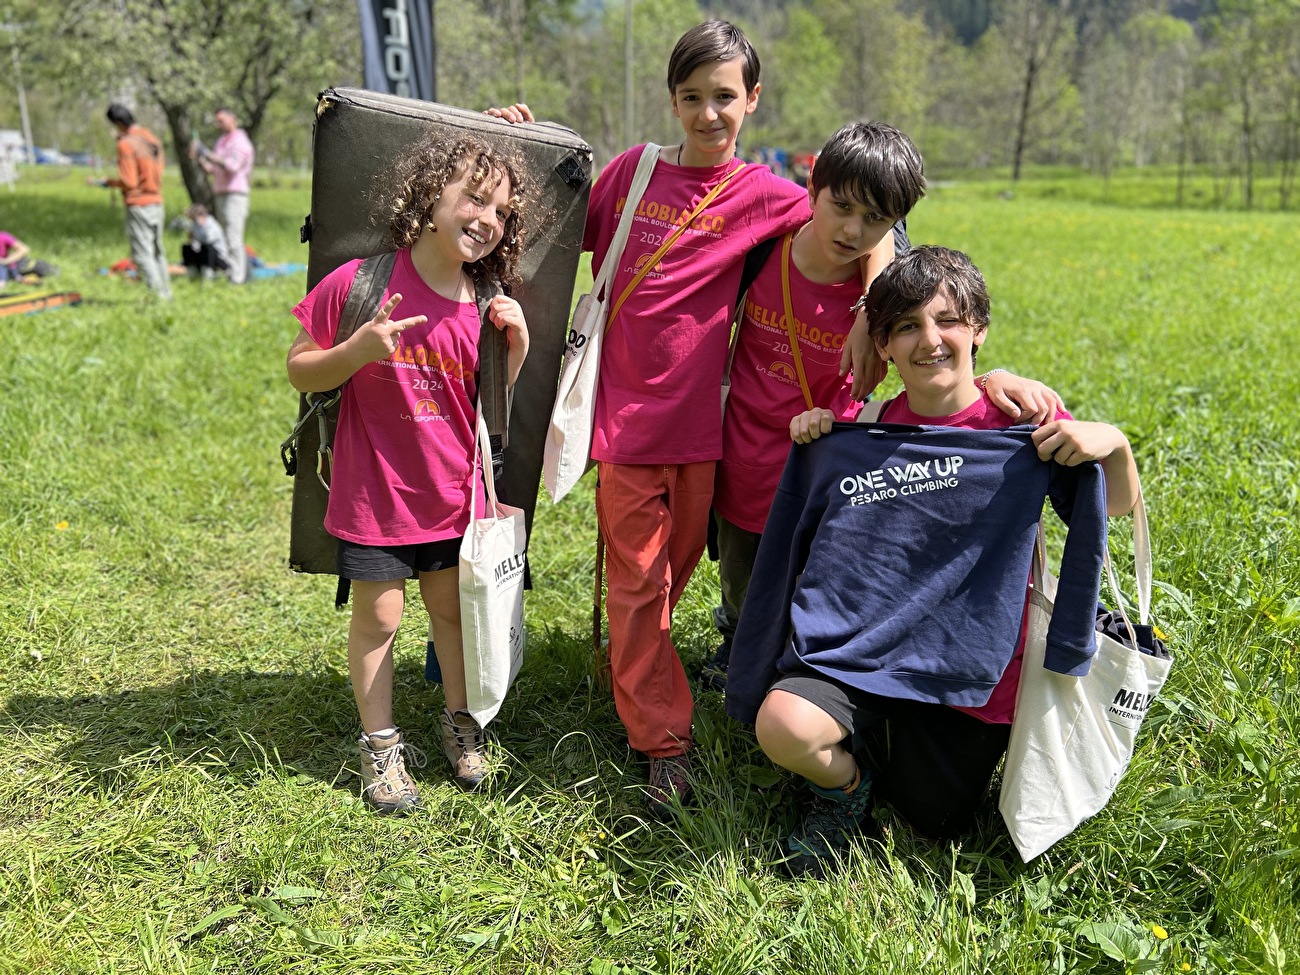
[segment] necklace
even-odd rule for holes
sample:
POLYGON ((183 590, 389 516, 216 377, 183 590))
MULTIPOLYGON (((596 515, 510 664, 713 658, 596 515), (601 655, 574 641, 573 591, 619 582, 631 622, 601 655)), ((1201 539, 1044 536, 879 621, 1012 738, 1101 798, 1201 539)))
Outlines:
POLYGON ((679 143, 676 165, 681 166, 681 160, 682 150, 685 143, 679 143))

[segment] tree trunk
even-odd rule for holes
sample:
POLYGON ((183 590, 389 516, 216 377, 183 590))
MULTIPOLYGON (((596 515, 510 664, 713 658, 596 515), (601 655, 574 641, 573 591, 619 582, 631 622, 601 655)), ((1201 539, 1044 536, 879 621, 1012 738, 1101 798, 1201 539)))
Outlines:
POLYGON ((1250 210, 1253 204, 1253 121, 1249 92, 1243 80, 1240 90, 1242 112, 1241 135, 1243 158, 1243 200, 1245 209, 1250 210))
POLYGON ((1024 151, 1026 145, 1031 103, 1038 65, 1036 59, 1031 56, 1027 64, 1024 84, 1021 95, 1021 101, 1017 124, 1016 138, 1013 155, 1012 181, 1016 182, 1020 179, 1024 151))
POLYGON ((196 160, 190 158, 189 151, 192 127, 188 108, 182 105, 160 103, 166 116, 172 140, 174 153, 191 203, 203 204, 210 212, 214 213, 214 196, 208 176, 196 160))

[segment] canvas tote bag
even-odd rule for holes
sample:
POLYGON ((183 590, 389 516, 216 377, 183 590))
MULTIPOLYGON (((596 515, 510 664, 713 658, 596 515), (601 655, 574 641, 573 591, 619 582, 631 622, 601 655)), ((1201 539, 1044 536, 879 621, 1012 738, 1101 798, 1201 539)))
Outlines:
POLYGON ((599 369, 600 349, 612 300, 609 287, 630 233, 635 211, 653 173, 660 146, 647 143, 641 156, 612 242, 590 292, 580 297, 573 315, 562 362, 557 393, 543 455, 543 482, 551 499, 557 502, 567 494, 588 469, 599 369))
POLYGON ((469 712, 482 728, 496 716, 522 663, 525 639, 523 615, 524 563, 527 542, 524 511, 498 501, 492 469, 490 443, 480 404, 471 496, 471 520, 461 545, 459 561, 459 585, 465 678, 469 712), (486 510, 484 518, 475 517, 480 469, 486 486, 486 510))
POLYGON ((1046 569, 1040 534, 1035 560, 1022 672, 1004 770, 999 808, 1015 845, 1025 863, 1039 855, 1103 808, 1113 793, 1132 756, 1138 732, 1152 700, 1164 685, 1173 660, 1148 624, 1151 593, 1151 552, 1145 508, 1140 494, 1133 516, 1139 624, 1132 624, 1125 613, 1108 552, 1104 561, 1121 625, 1097 633, 1097 650, 1087 676, 1070 678, 1044 668, 1046 638, 1057 582, 1046 569))

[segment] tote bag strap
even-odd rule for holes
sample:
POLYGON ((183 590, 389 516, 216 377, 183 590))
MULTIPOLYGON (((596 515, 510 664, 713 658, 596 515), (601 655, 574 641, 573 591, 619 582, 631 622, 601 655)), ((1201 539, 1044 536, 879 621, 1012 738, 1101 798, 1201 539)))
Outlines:
MULTIPOLYGON (((1148 524, 1140 487, 1133 512, 1134 558, 1140 624, 1146 626, 1149 621, 1152 581, 1151 555, 1148 524)), ((1123 606, 1123 598, 1107 545, 1103 560, 1108 582, 1116 600, 1117 610, 1134 645, 1138 643, 1132 624, 1123 606)))
POLYGON ((486 421, 484 420, 481 398, 476 405, 476 434, 474 456, 471 473, 470 523, 467 537, 474 538, 473 525, 480 520, 477 516, 477 499, 480 470, 485 484, 488 510, 495 513, 498 503, 492 463, 483 463, 483 457, 491 458, 491 446, 486 421))
POLYGON ((661 146, 647 142, 638 162, 615 232, 599 273, 593 282, 591 294, 599 298, 603 295, 613 275, 613 270, 618 264, 630 233, 636 209, 652 177, 661 146))
MULTIPOLYGON (((728 173, 708 192, 682 221, 676 229, 644 264, 621 294, 607 320, 605 328, 607 332, 623 304, 637 286, 659 262, 671 247, 694 221, 720 193, 736 174, 745 167, 743 163, 728 173)), ((628 212, 625 205, 625 217, 628 212)))
POLYGON ((794 233, 786 233, 782 243, 781 258, 781 279, 786 325, 793 361, 807 410, 813 409, 815 404, 811 395, 802 361, 791 297, 789 276, 792 244, 794 233))

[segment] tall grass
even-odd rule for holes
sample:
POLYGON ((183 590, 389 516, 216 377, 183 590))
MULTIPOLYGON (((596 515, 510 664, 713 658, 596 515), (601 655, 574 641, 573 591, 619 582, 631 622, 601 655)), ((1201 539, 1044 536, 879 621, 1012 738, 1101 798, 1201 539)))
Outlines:
MULTIPOLYGON (((1297 628, 1300 623, 1300 438, 1293 418, 1300 395, 1295 316, 1300 225, 1288 216, 1121 208, 1063 199, 1001 198, 978 187, 937 188, 912 219, 913 238, 966 248, 989 277, 995 316, 980 366, 1004 365, 1054 384, 1076 416, 1117 422, 1134 441, 1155 533, 1158 622, 1178 656, 1172 678, 1148 718, 1137 757, 1109 807, 1038 861, 1020 865, 990 803, 976 835, 957 846, 927 846, 882 812, 878 832, 828 881, 789 881, 774 863, 805 796, 706 695, 697 703, 698 804, 670 827, 646 821, 639 795, 645 769, 628 747, 588 651, 593 523, 588 486, 558 506, 539 503, 528 610, 530 657, 498 724, 504 765, 484 795, 460 794, 435 756, 439 690, 422 682, 423 628, 414 609, 397 642, 398 719, 436 758, 418 775, 428 811, 398 822, 369 815, 357 797, 354 714, 344 652, 346 616, 332 609, 332 585, 285 568, 290 485, 275 453, 295 406, 282 369, 303 280, 288 277, 237 288, 177 282, 177 300, 157 305, 137 286, 94 273, 125 253, 120 208, 70 179, 23 179, 3 219, 87 299, 81 306, 0 321, 0 689, 9 756, 0 779, 0 972, 784 972, 1300 972, 1300 756, 1297 628)), ((295 231, 309 202, 304 185, 255 192, 249 241, 270 260, 303 260, 295 231)), ((705 564, 680 605, 675 636, 689 668, 711 652, 716 574, 705 564)))

